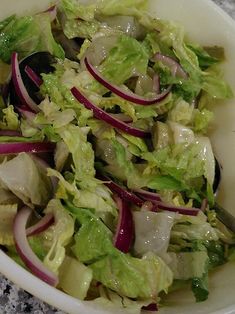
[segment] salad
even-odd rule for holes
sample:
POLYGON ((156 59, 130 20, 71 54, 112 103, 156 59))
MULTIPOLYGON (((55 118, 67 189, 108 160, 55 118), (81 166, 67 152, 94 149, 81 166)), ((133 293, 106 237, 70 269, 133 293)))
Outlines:
POLYGON ((231 90, 224 80, 220 65, 226 57, 222 47, 203 47, 189 40, 180 25, 152 17, 146 12, 147 0, 109 0, 96 1, 62 0, 45 11, 21 17, 13 15, 0 22, 0 82, 1 86, 0 111, 0 246, 11 258, 45 282, 81 300, 90 300, 110 308, 125 308, 127 312, 138 313, 143 309, 154 311, 163 306, 167 293, 189 286, 197 303, 206 300, 209 294, 208 286, 209 274, 215 268, 235 258, 235 235, 219 220, 213 207, 215 202, 215 159, 208 134, 213 125, 213 106, 217 101, 234 97, 231 90))

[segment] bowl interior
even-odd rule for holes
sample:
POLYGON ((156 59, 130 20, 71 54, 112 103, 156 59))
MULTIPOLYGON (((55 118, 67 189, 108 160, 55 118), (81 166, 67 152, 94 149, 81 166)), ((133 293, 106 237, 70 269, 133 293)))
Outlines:
MULTIPOLYGON (((234 36, 235 30, 235 22, 225 14, 222 10, 217 7, 209 0, 150 0, 150 12, 157 16, 178 22, 185 26, 186 32, 192 39, 204 45, 213 45, 224 46, 226 53, 226 61, 223 66, 226 79, 230 84, 235 94, 235 40, 234 36)), ((167 299, 166 307, 160 310, 161 314, 211 313, 222 314, 235 313, 235 303, 233 293, 235 285, 235 263, 231 263, 216 270, 210 278, 210 298, 205 302, 196 304, 190 291, 183 291, 171 294, 167 299)), ((233 190, 235 186, 235 169, 234 165, 235 157, 235 100, 231 100, 217 105, 215 109, 216 118, 214 128, 211 134, 212 143, 216 155, 223 168, 222 173, 222 179, 218 196, 218 201, 226 208, 235 215, 235 194, 233 190)), ((105 309, 90 302, 81 302, 47 285, 17 265, 2 252, 0 250, 0 272, 26 290, 50 304, 70 313, 96 314, 106 313, 105 309)), ((0 19, 14 13, 36 12, 46 7, 51 0, 32 1, 30 0, 1 0, 0 7, 0 19)), ((108 313, 118 313, 117 310, 107 309, 108 313)), ((120 311, 120 313, 125 313, 125 311, 120 311)))

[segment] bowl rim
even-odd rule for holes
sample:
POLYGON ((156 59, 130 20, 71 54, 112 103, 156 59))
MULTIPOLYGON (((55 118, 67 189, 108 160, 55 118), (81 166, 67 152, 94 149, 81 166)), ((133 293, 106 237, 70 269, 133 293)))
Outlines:
MULTIPOLYGON (((18 286, 44 302, 56 308, 64 311, 70 313, 82 313, 103 314, 110 312, 91 301, 82 301, 75 298, 69 295, 64 292, 53 287, 47 284, 41 280, 19 265, 0 249, 0 273, 2 274, 11 281, 18 286), (50 298, 45 297, 50 294, 50 298), (90 305, 95 304, 95 307, 90 305), (69 300, 69 306, 67 305, 69 300), (22 282, 22 277, 24 279, 22 282), (66 306, 64 305, 66 302, 66 306)), ((212 0, 197 0, 197 1, 214 10, 224 21, 229 27, 235 31, 235 20, 212 0)), ((211 312, 207 312, 207 314, 235 314, 235 303, 234 305, 230 305, 221 310, 211 312)), ((125 313, 123 309, 119 311, 114 311, 118 314, 125 313)))

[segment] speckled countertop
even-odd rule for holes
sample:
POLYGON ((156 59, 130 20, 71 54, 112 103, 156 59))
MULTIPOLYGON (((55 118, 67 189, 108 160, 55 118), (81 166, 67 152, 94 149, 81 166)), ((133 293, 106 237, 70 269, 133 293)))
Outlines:
MULTIPOLYGON (((0 314, 22 314, 26 313, 35 314, 65 314, 64 312, 57 310, 53 308, 24 291, 12 283, 8 281, 5 277, 0 274, 0 314)), ((212 0, 216 3, 221 7, 235 19, 235 0, 212 0)))

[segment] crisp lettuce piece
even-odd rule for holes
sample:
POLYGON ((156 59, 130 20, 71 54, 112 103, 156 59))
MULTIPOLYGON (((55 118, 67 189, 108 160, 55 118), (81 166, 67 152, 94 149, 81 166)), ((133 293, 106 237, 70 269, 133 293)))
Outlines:
POLYGON ((141 156, 141 154, 147 152, 148 150, 147 146, 144 140, 143 139, 132 136, 126 133, 121 132, 122 137, 128 141, 128 145, 129 149, 132 154, 137 156, 141 156))
POLYGON ((150 152, 143 154, 143 158, 148 161, 151 167, 156 167, 160 170, 162 175, 169 175, 176 180, 188 185, 193 184, 192 179, 194 179, 202 177, 204 173, 204 164, 203 160, 198 158, 199 156, 199 150, 196 144, 192 144, 186 147, 183 145, 177 144, 179 145, 173 145, 151 153, 150 152))
POLYGON ((211 186, 213 186, 215 175, 215 159, 210 140, 208 137, 203 136, 199 136, 197 137, 196 138, 196 142, 200 149, 199 156, 203 161, 204 159, 204 173, 205 177, 210 185, 211 186))
POLYGON ((213 120, 214 116, 213 112, 210 111, 206 109, 202 109, 201 111, 197 109, 195 109, 193 115, 193 129, 195 132, 204 134, 207 133, 210 124, 213 120))
POLYGON ((195 217, 184 216, 180 216, 180 218, 177 223, 173 226, 171 234, 171 240, 176 241, 178 240, 176 239, 184 239, 189 241, 198 240, 218 241, 219 239, 218 235, 215 228, 212 227, 205 219, 205 215, 199 215, 195 217))
POLYGON ((16 19, 16 15, 12 14, 14 15, 12 15, 1 21, 0 22, 0 31, 2 31, 11 21, 16 19))
POLYGON ((35 205, 45 206, 51 197, 52 195, 52 187, 50 179, 47 176, 44 169, 28 154, 24 153, 20 153, 19 155, 8 161, 4 162, 0 165, 0 183, 3 188, 8 189, 26 204, 31 207, 35 205))
POLYGON ((147 51, 143 45, 135 39, 124 35, 119 37, 117 44, 111 50, 109 55, 106 59, 102 64, 99 69, 104 76, 111 82, 118 84, 122 84, 134 74, 146 74, 149 56, 147 51), (117 67, 117 63, 119 66, 117 67))
MULTIPOLYGON (((65 59, 64 61, 59 60, 56 65, 56 69, 54 73, 47 74, 43 74, 43 84, 41 87, 41 92, 45 97, 49 96, 51 102, 55 104, 59 109, 63 111, 67 109, 73 110, 76 114, 76 118, 78 121, 79 126, 86 126, 88 118, 92 117, 92 112, 79 103, 73 96, 70 90, 73 86, 84 87, 80 85, 84 83, 84 78, 79 76, 78 72, 78 64, 65 59)), ((89 82, 93 82, 89 76, 89 82)))
POLYGON ((167 252, 170 238, 171 229, 173 225, 175 217, 175 213, 165 212, 159 213, 149 212, 139 211, 141 212, 135 211, 137 212, 133 212, 133 217, 135 225, 135 239, 134 250, 138 255, 142 255, 148 252, 152 252, 159 256, 163 256, 167 252))
POLYGON ((75 177, 81 187, 85 187, 90 185, 94 180, 95 173, 94 164, 94 152, 91 145, 87 140, 87 135, 82 132, 81 128, 77 127, 73 125, 69 125, 64 129, 58 131, 58 132, 65 143, 67 145, 68 149, 72 155, 74 166, 75 173, 75 177))
POLYGON ((59 5, 60 11, 61 9, 68 19, 77 19, 77 18, 81 19, 85 21, 93 21, 94 19, 95 12, 96 8, 96 4, 91 4, 85 5, 80 3, 80 1, 74 0, 62 0, 59 5))
POLYGON ((58 273, 59 268, 63 262, 66 254, 65 248, 69 243, 72 239, 74 231, 74 220, 62 205, 60 201, 56 199, 52 199, 48 204, 44 212, 46 214, 51 213, 54 215, 55 221, 53 225, 48 229, 44 232, 43 236, 45 240, 44 243, 49 249, 49 250, 43 261, 46 267, 55 273, 58 273))
POLYGON ((0 39, 0 58, 5 62, 9 62, 11 57, 12 52, 17 51, 20 55, 21 59, 22 58, 34 52, 41 51, 48 51, 52 54, 59 58, 64 58, 64 52, 60 45, 57 44, 54 39, 51 30, 50 16, 49 13, 42 13, 34 16, 30 16, 18 17, 14 16, 5 27, 1 28, 0 39))
POLYGON ((2 111, 3 115, 3 118, 1 122, 0 123, 0 128, 2 129, 17 130, 19 126, 18 114, 14 111, 14 107, 11 105, 7 106, 9 107, 3 109, 2 111))
POLYGON ((78 259, 80 261, 84 263, 89 264, 107 255, 114 250, 112 242, 112 238, 113 234, 103 223, 103 222, 90 211, 87 209, 77 208, 73 206, 69 205, 69 210, 71 210, 75 217, 81 225, 81 227, 74 237, 75 243, 72 249, 74 254, 78 259))
POLYGON ((207 300, 209 294, 208 287, 208 275, 207 273, 201 278, 193 278, 192 281, 191 288, 194 294, 197 303, 198 302, 202 302, 206 300, 207 300))
POLYGON ((112 141, 112 145, 114 149, 116 157, 116 158, 111 166, 106 168, 112 174, 118 178, 119 178, 121 174, 121 179, 125 178, 127 180, 127 184, 129 188, 134 188, 147 186, 147 183, 152 179, 151 175, 145 175, 139 171, 137 167, 129 160, 128 160, 126 151, 124 146, 115 139, 115 140, 112 141))
POLYGON ((193 105, 188 103, 182 99, 178 99, 175 103, 175 104, 172 110, 171 109, 168 115, 168 120, 176 122, 180 124, 187 125, 191 123, 194 107, 193 105))
POLYGON ((91 21, 75 20, 68 20, 67 22, 66 20, 63 30, 65 35, 70 39, 77 38, 87 38, 92 39, 99 30, 100 28, 101 27, 99 22, 94 20, 90 22, 91 21))
POLYGON ((191 128, 175 122, 169 121, 168 124, 172 132, 174 143, 174 144, 178 145, 182 145, 185 147, 187 147, 195 142, 195 137, 194 133, 191 128))
POLYGON ((222 73, 220 73, 220 69, 218 67, 214 66, 207 70, 208 71, 203 72, 203 82, 202 89, 212 96, 213 97, 217 99, 230 99, 233 97, 233 93, 231 87, 224 81, 222 77, 222 73))
POLYGON ((177 253, 169 252, 168 254, 170 258, 170 262, 168 265, 172 271, 173 273, 174 279, 181 280, 186 280, 191 279, 196 277, 198 278, 202 278, 208 265, 209 259, 206 251, 200 251, 196 252, 183 252, 177 253))
MULTIPOLYGON (((197 55, 200 68, 204 70, 213 65, 216 64, 222 60, 214 57, 210 55, 207 51, 200 46, 195 44, 189 44, 188 47, 197 55)), ((215 49, 219 47, 213 47, 215 49)))
POLYGON ((121 253, 115 256, 110 255, 103 258, 89 266, 92 269, 94 278, 102 283, 109 288, 115 291, 119 294, 132 298, 151 299, 156 301, 157 296, 160 291, 164 291, 167 292, 168 288, 172 283, 172 273, 168 267, 161 258, 153 254, 149 253, 141 259, 134 258, 125 254, 121 253))
POLYGON ((78 260, 89 265, 93 272, 93 278, 102 283, 107 287, 125 296, 135 298, 139 297, 156 300, 157 293, 162 290, 167 290, 172 281, 172 273, 164 262, 159 258, 153 254, 146 255, 142 259, 138 259, 125 254, 114 248, 112 241, 113 236, 109 229, 96 217, 90 211, 86 209, 77 208, 72 205, 67 203, 67 207, 78 221, 81 226, 75 237, 75 244, 73 247, 73 251, 78 260))
POLYGON ((140 314, 141 312, 142 307, 151 304, 151 300, 132 300, 124 296, 121 296, 111 290, 106 288, 100 285, 99 289, 100 297, 94 300, 94 302, 100 306, 104 307, 115 313, 117 313, 120 309, 124 308, 126 313, 131 314, 140 314))
POLYGON ((139 11, 146 9, 147 4, 147 0, 137 0, 139 1, 131 0, 123 0, 119 1, 115 0, 109 1, 110 0, 100 1, 95 2, 97 3, 86 4, 81 3, 77 0, 62 0, 60 5, 60 9, 65 13, 68 19, 74 19, 78 18, 82 19, 86 21, 90 21, 94 20, 95 14, 102 15, 125 15, 129 16, 138 15, 141 13, 139 11))
POLYGON ((225 250, 225 246, 219 241, 204 241, 203 244, 206 247, 208 256, 209 258, 209 269, 212 269, 218 266, 223 265, 226 261, 225 250))
POLYGON ((60 128, 65 126, 71 122, 75 119, 76 115, 75 111, 71 108, 65 109, 61 111, 60 112, 60 107, 56 104, 50 101, 48 97, 47 97, 40 103, 39 107, 42 111, 43 115, 38 114, 36 121, 39 125, 44 123, 43 119, 45 119, 45 123, 48 124, 52 124, 55 129, 60 128))
POLYGON ((42 262, 45 257, 46 257, 47 251, 45 246, 43 242, 43 237, 42 239, 41 235, 34 235, 36 236, 29 237, 28 240, 30 246, 33 251, 42 262))
POLYGON ((13 231, 13 224, 15 216, 17 212, 18 205, 17 204, 14 204, 10 205, 0 205, 0 214, 1 218, 0 223, 0 244, 9 246, 14 244, 13 231))
POLYGON ((186 189, 186 186, 179 181, 177 180, 173 177, 169 175, 156 175, 148 181, 147 186, 149 188, 161 191, 167 190, 176 191, 182 191, 186 189))
POLYGON ((92 270, 87 267, 76 259, 68 256, 65 256, 65 258, 59 270, 59 285, 61 289, 70 295, 81 300, 85 299, 92 280, 92 270))
POLYGON ((51 169, 48 170, 48 175, 55 177, 59 179, 58 187, 56 193, 56 197, 60 199, 67 200, 72 200, 74 204, 78 207, 84 208, 88 208, 94 212, 96 216, 101 218, 105 223, 111 227, 113 227, 111 222, 117 215, 117 211, 116 206, 112 198, 112 195, 108 188, 104 186, 101 182, 97 180, 92 183, 91 189, 80 189, 78 188, 74 179, 67 181, 58 171, 51 169))
POLYGON ((56 149, 54 157, 55 162, 56 170, 61 172, 64 167, 65 164, 69 156, 69 151, 64 141, 59 141, 58 143, 57 141, 56 149))

